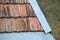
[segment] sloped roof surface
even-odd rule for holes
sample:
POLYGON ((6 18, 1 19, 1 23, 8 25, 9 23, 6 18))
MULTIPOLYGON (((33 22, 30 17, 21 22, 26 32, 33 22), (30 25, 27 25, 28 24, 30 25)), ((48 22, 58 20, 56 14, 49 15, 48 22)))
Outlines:
POLYGON ((0 32, 13 32, 26 31, 43 31, 43 28, 42 28, 40 23, 35 14, 32 7, 28 1, 29 0, 9 0, 3 1, 5 0, 0 0, 0 32))
POLYGON ((29 3, 29 0, 0 0, 0 3, 29 3))

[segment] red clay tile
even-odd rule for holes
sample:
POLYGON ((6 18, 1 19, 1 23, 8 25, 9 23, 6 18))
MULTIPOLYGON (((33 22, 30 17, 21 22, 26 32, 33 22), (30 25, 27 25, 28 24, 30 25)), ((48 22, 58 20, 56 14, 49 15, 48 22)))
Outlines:
POLYGON ((1 3, 0 5, 0 17, 5 16, 3 9, 3 5, 1 3))
POLYGON ((0 19, 0 32, 5 32, 6 30, 6 23, 5 19, 0 19))
POLYGON ((9 5, 10 15, 13 17, 18 17, 19 16, 18 11, 18 6, 16 5, 9 5))
POLYGON ((28 4, 28 0, 19 0, 19 1, 18 0, 6 0, 6 1, 5 0, 0 0, 0 2, 1 4, 0 4, 0 32, 19 32, 19 31, 43 31, 43 29, 39 21, 37 18, 34 12, 34 10, 33 10, 32 6, 30 4, 28 4), (10 4, 10 3, 18 3, 18 4, 10 4), (19 4, 19 3, 24 3, 24 4, 19 4), (2 3, 5 3, 5 4, 2 4, 2 3), (6 3, 9 3, 9 4, 6 4, 6 3))
POLYGON ((21 31, 27 31, 27 25, 26 18, 12 18, 8 19, 2 18, 4 19, 0 19, 0 32, 6 32, 4 31, 9 32, 11 32, 18 31, 16 32, 21 31))
POLYGON ((38 19, 36 17, 34 18, 30 17, 28 18, 29 22, 29 28, 32 32, 33 31, 43 30, 39 22, 38 23, 38 19))
POLYGON ((19 15, 20 16, 24 17, 25 16, 26 18, 27 14, 26 8, 25 4, 21 5, 18 5, 19 15))
POLYGON ((6 6, 3 5, 3 11, 5 13, 3 13, 5 17, 8 17, 8 13, 10 11, 6 8, 8 8, 8 5, 4 5, 6 6))
POLYGON ((12 18, 6 19, 4 18, 0 19, 0 32, 6 32, 4 31, 9 32, 13 32, 26 31, 43 31, 43 29, 37 19, 38 18, 34 18, 28 17, 30 18, 25 19, 27 18, 12 18), (27 22, 27 20, 28 20, 28 21, 27 22), (28 24, 27 25, 27 23, 28 23, 28 24))
POLYGON ((26 31, 27 25, 26 19, 24 18, 17 18, 19 19, 14 19, 13 22, 12 26, 13 25, 12 27, 14 28, 12 28, 14 32, 15 31, 26 31))
POLYGON ((37 17, 36 20, 37 24, 36 22, 38 31, 41 31, 39 30, 43 31, 43 29, 38 19, 37 17))
POLYGON ((29 1, 27 0, 0 0, 0 3, 29 3, 29 1))
POLYGON ((26 9, 28 17, 29 16, 36 16, 31 5, 30 4, 26 4, 26 9))
POLYGON ((25 6, 25 4, 21 5, 17 4, 18 5, 13 4, 15 5, 10 4, 6 5, 0 4, 0 15, 1 13, 0 17, 17 17, 22 16, 20 17, 32 16, 36 16, 34 13, 34 12, 30 4, 26 4, 25 6))
POLYGON ((24 3, 24 5, 10 5, 12 4, 6 5, 0 4, 0 17, 17 17, 21 16, 22 17, 26 17, 27 15, 26 7, 24 3))
POLYGON ((12 30, 12 21, 13 23, 12 19, 13 21, 12 17, 11 19, 5 19, 6 21, 6 32, 11 32, 12 30))

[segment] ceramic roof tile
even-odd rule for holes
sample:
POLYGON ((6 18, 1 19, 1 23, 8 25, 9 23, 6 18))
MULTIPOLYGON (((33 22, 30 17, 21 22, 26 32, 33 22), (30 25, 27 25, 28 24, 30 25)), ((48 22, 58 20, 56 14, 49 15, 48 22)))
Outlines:
POLYGON ((4 10, 3 6, 4 7, 1 3, 0 5, 0 17, 4 16, 2 17, 4 17, 6 13, 4 13, 5 8, 4 10))
POLYGON ((29 16, 36 16, 31 5, 27 4, 26 5, 26 9, 28 17, 29 16))
POLYGON ((0 32, 5 32, 6 30, 6 21, 4 19, 0 19, 0 32))
POLYGON ((29 3, 29 0, 0 0, 0 3, 29 3))
POLYGON ((22 5, 18 5, 19 15, 20 16, 24 17, 25 16, 26 17, 27 16, 26 5, 24 4, 22 5), (23 10, 23 11, 22 12, 22 10, 23 10))
POLYGON ((12 17, 18 17, 19 16, 18 11, 18 6, 16 5, 9 5, 8 7, 9 13, 8 14, 12 17))
POLYGON ((14 2, 13 1, 15 2, 14 3, 19 2, 17 0, 15 1, 13 0, 9 0, 9 1, 6 0, 6 2, 4 5, 4 3, 1 3, 1 2, 5 2, 2 0, 0 0, 1 5, 0 3, 0 32, 16 32, 25 31, 23 32, 28 31, 43 31, 43 29, 39 21, 36 16, 34 11, 32 7, 29 3, 26 2, 27 0, 22 1, 24 0, 20 0, 21 3, 25 3, 23 4, 18 4, 20 3, 17 4, 12 4, 8 3, 10 4, 6 4, 8 2, 12 1, 12 3, 14 2), (27 4, 26 5, 26 3, 27 3, 27 4))
POLYGON ((31 16, 36 16, 34 13, 34 12, 30 4, 25 4, 21 5, 17 4, 18 5, 13 4, 15 5, 10 4, 6 5, 7 4, 2 5, 4 4, 0 4, 0 17, 20 17, 18 16, 22 17, 31 16), (22 10, 23 10, 23 11, 22 12, 22 10))
POLYGON ((13 30, 11 31, 27 31, 27 23, 26 18, 17 18, 19 19, 14 19, 13 21, 12 28, 13 30))
POLYGON ((8 4, 10 5, 5 5, 1 4, 0 7, 0 15, 1 13, 0 17, 12 17, 19 16, 18 13, 18 6, 16 5, 12 5, 8 4))
POLYGON ((42 31, 43 29, 39 23, 36 17, 34 18, 28 17, 30 18, 7 18, 9 19, 4 18, 0 19, 0 32, 13 32, 26 31, 42 31), (28 23, 28 24, 27 25, 27 23, 28 23))
POLYGON ((40 24, 37 18, 35 17, 29 17, 28 20, 29 21, 28 25, 30 30, 33 31, 38 31, 43 30, 43 29, 40 24))

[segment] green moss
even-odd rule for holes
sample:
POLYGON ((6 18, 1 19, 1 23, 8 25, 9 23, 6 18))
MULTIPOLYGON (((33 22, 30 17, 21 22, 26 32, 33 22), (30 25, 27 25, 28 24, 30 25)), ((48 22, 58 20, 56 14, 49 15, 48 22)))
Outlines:
POLYGON ((52 29, 52 33, 57 40, 60 40, 60 0, 38 0, 38 3, 46 17, 52 29))

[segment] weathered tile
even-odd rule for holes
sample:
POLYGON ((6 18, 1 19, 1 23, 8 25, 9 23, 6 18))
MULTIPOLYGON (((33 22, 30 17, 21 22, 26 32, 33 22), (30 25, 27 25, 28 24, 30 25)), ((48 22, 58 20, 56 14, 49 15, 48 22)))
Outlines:
POLYGON ((17 17, 22 16, 20 17, 32 16, 36 16, 34 13, 33 9, 32 9, 31 5, 27 4, 25 5, 24 3, 23 5, 15 4, 17 5, 13 4, 15 5, 9 4, 6 5, 0 4, 0 15, 1 13, 0 17, 17 17))
POLYGON ((0 0, 0 3, 13 3, 14 0, 0 0))
POLYGON ((36 16, 31 5, 26 3, 28 3, 28 0, 18 0, 20 1, 16 0, 0 0, 0 4, 1 2, 0 7, 0 32, 12 32, 16 31, 14 32, 23 31, 42 31, 43 29, 40 23, 39 22, 39 21, 36 16), (25 3, 23 4, 9 4, 11 3, 25 3), (1 4, 3 3, 10 3, 8 4, 1 4))
POLYGON ((10 13, 9 8, 8 6, 10 5, 6 5, 0 4, 0 17, 8 17, 10 13))
POLYGON ((6 30, 6 21, 3 19, 5 18, 1 19, 0 20, 0 32, 5 32, 6 30))
POLYGON ((43 31, 42 25, 41 24, 38 19, 39 18, 36 18, 36 22, 38 31, 43 31))
POLYGON ((31 5, 30 4, 26 4, 26 9, 28 17, 29 16, 36 16, 31 5))
POLYGON ((17 5, 19 4, 15 5, 10 5, 12 4, 6 5, 0 4, 0 17, 19 17, 19 16, 23 17, 27 16, 27 13, 25 4, 23 5, 17 5))
POLYGON ((38 23, 38 19, 33 17, 34 18, 30 17, 28 18, 29 22, 29 30, 34 31, 43 30, 39 22, 38 23))
POLYGON ((11 31, 26 31, 27 29, 27 23, 25 18, 17 18, 19 19, 14 19, 13 22, 12 26, 13 24, 12 28, 13 30, 11 31))
POLYGON ((14 32, 23 31, 27 31, 27 25, 26 18, 11 18, 7 19, 3 18, 4 19, 0 19, 0 32, 13 32, 16 31, 14 32))
POLYGON ((0 0, 0 3, 2 3, 2 0, 0 0))
POLYGON ((37 29, 37 25, 35 19, 35 18, 28 17, 30 18, 28 18, 29 20, 29 25, 30 31, 36 31, 37 29))
POLYGON ((29 0, 0 0, 0 3, 29 3, 29 0))
POLYGON ((20 3, 29 3, 29 0, 20 0, 20 3))
POLYGON ((29 0, 17 0, 16 4, 17 3, 29 3, 29 0))
POLYGON ((5 18, 0 19, 0 32, 13 32, 26 31, 43 31, 43 29, 38 20, 37 19, 37 18, 32 17, 34 18, 30 17, 26 18, 28 19, 24 18, 7 18, 9 19, 5 18))
POLYGON ((9 10, 8 9, 8 5, 3 5, 3 13, 5 17, 8 17, 9 10))
MULTIPOLYGON (((18 6, 16 5, 9 5, 10 16, 14 17, 18 17, 19 16, 18 11, 18 6)), ((8 12, 8 14, 9 14, 9 13, 8 12)))
POLYGON ((9 0, 1 0, 1 3, 9 3, 9 0))
POLYGON ((0 4, 1 2, 1 0, 0 0, 0 4))
POLYGON ((18 0, 15 0, 15 3, 20 3, 22 1, 18 0))
POLYGON ((25 16, 26 18, 27 14, 26 8, 25 4, 21 5, 18 5, 19 15, 20 16, 24 17, 25 16))
POLYGON ((6 21, 6 32, 12 32, 12 24, 13 20, 12 22, 13 19, 11 18, 9 19, 5 19, 6 21))
POLYGON ((0 17, 2 16, 2 12, 3 8, 2 10, 2 5, 0 3, 0 17))
POLYGON ((4 16, 3 7, 2 3, 1 5, 0 3, 0 17, 4 16))

